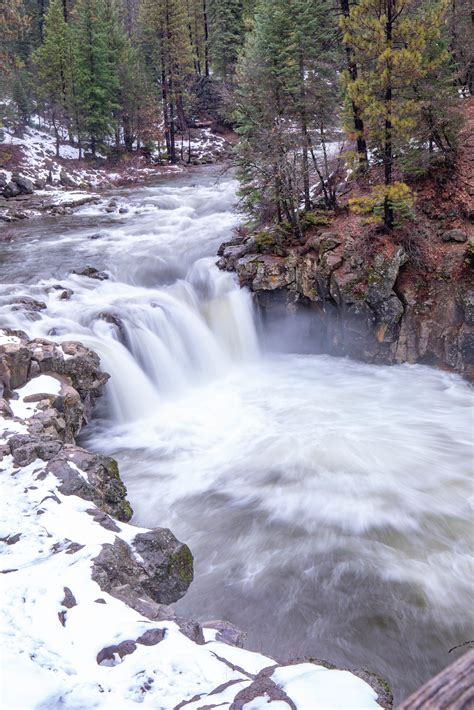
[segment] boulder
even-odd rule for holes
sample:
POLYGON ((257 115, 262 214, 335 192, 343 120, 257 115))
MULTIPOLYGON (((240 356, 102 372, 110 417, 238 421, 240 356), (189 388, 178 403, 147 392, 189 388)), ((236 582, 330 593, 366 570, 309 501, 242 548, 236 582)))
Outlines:
POLYGON ((12 181, 17 185, 20 191, 20 194, 24 194, 26 195, 33 194, 34 190, 34 186, 33 181, 28 178, 17 173, 13 173, 12 177, 12 181))
POLYGON ((181 598, 187 590, 193 578, 193 557, 188 547, 177 540, 170 530, 158 528, 154 530, 136 535, 130 545, 116 537, 114 544, 104 544, 99 555, 93 560, 92 579, 97 582, 102 590, 123 599, 125 595, 129 604, 135 608, 134 604, 139 600, 156 602, 160 604, 170 604, 181 598))
POLYGON ((451 229, 442 233, 442 242, 455 242, 462 243, 466 242, 468 238, 466 233, 461 229, 451 229))
POLYGON ((120 478, 117 463, 110 457, 94 454, 74 445, 64 445, 61 450, 48 464, 46 472, 54 474, 61 482, 57 490, 66 495, 75 495, 95 503, 101 510, 119 520, 126 522, 131 519, 133 511, 126 497, 126 489, 120 478))
POLYGON ((108 274, 95 268, 96 267, 87 266, 80 271, 73 270, 71 273, 102 281, 109 278, 108 274))
POLYGON ((2 191, 3 196, 8 199, 13 198, 21 194, 21 190, 17 183, 10 180, 5 186, 2 191))

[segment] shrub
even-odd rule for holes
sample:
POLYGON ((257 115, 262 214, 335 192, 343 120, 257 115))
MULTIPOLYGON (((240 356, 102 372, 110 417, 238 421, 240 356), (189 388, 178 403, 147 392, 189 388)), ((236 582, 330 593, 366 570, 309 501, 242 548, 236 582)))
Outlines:
POLYGON ((378 185, 374 187, 368 195, 349 199, 349 206, 351 210, 357 214, 367 215, 366 223, 371 223, 383 220, 385 201, 387 200, 394 213, 395 225, 399 225, 402 221, 414 218, 413 208, 415 200, 415 193, 411 190, 409 186, 402 182, 396 182, 388 186, 384 185, 378 185))

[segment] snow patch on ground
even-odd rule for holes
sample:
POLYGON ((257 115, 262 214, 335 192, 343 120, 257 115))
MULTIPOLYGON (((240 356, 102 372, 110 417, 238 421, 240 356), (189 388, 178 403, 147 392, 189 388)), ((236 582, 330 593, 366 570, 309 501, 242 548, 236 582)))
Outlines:
POLYGON ((378 708, 376 692, 365 682, 348 671, 330 670, 324 667, 307 663, 278 668, 271 677, 287 694, 296 704, 299 710, 347 710, 347 708, 378 708))
POLYGON ((15 417, 24 418, 32 417, 37 410, 37 402, 25 402, 25 398, 34 395, 42 394, 49 395, 58 395, 61 388, 61 384, 59 380, 49 375, 40 375, 32 379, 22 387, 16 390, 16 392, 19 398, 10 400, 10 407, 15 417))

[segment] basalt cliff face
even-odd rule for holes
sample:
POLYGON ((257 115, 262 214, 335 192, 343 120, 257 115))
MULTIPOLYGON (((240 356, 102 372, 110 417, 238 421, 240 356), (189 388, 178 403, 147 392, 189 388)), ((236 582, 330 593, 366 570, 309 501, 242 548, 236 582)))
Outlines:
POLYGON ((448 229, 432 234, 422 230, 397 241, 386 236, 360 233, 348 218, 346 226, 336 219, 334 232, 330 227, 315 229, 303 244, 284 245, 269 230, 256 236, 238 237, 220 247, 218 265, 221 269, 236 272, 241 285, 249 287, 261 312, 264 327, 270 332, 281 325, 284 314, 286 324, 293 322, 298 348, 306 351, 353 357, 367 362, 384 364, 421 363, 455 371, 472 380, 474 376, 474 294, 472 286, 472 268, 474 261, 474 244, 469 235, 469 229, 448 229))

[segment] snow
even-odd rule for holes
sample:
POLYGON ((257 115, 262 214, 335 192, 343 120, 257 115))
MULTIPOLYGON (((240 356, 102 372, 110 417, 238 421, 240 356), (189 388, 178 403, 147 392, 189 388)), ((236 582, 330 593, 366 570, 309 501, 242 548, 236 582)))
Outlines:
POLYGON ((11 344, 19 344, 21 343, 21 339, 17 336, 9 335, 4 331, 0 330, 0 345, 11 344))
POLYGON ((299 710, 337 710, 378 708, 375 691, 362 680, 347 671, 331 670, 321 666, 306 663, 278 668, 271 676, 278 686, 282 688, 296 704, 299 710))
POLYGON ((25 402, 25 397, 38 394, 43 394, 58 395, 61 388, 61 384, 59 380, 49 375, 41 375, 32 379, 24 386, 16 390, 19 398, 10 400, 10 407, 15 417, 26 418, 32 416, 37 410, 37 402, 25 402))
POLYGON ((266 693, 265 695, 258 698, 256 698, 252 701, 243 705, 243 710, 290 710, 289 704, 283 701, 272 701, 266 693))

